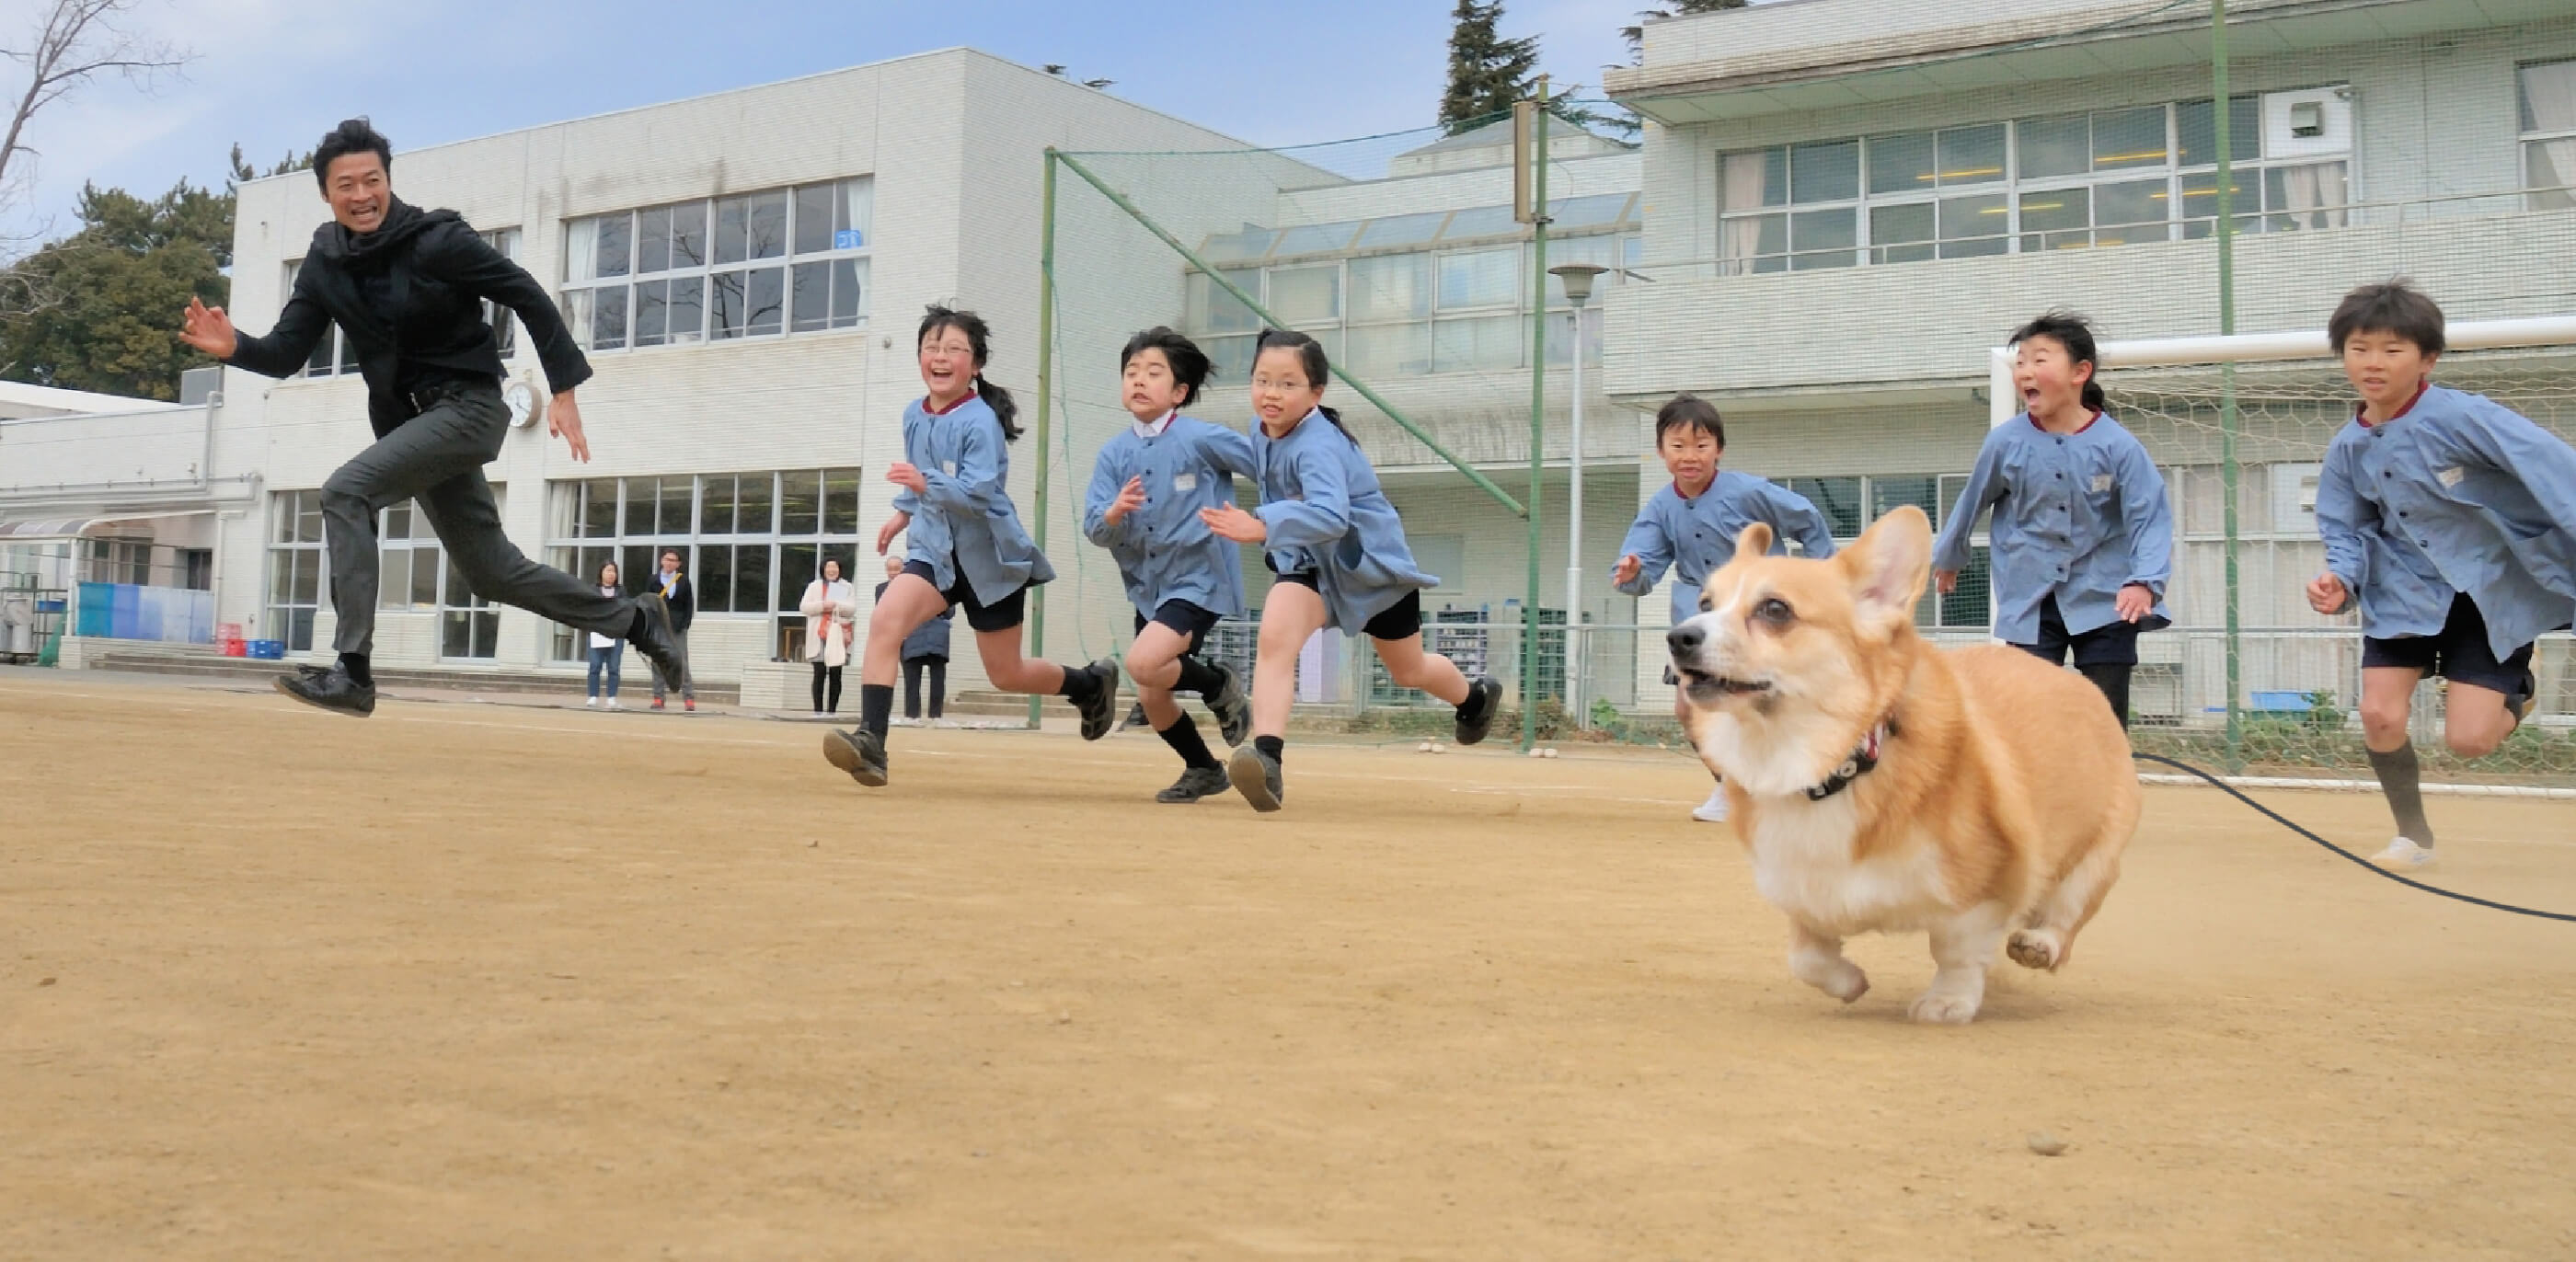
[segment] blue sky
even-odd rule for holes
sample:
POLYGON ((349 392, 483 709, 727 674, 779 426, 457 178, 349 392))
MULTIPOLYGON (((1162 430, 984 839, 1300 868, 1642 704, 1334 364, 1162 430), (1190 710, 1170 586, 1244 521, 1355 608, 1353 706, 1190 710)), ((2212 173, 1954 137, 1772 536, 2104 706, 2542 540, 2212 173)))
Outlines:
MULTIPOLYGON (((1115 79, 1110 92, 1262 144, 1295 143, 1397 130, 1432 122, 1444 72, 1451 0, 1305 0, 1304 4, 1153 0, 1066 3, 1041 0, 765 0, 683 3, 678 0, 452 0, 438 4, 359 0, 142 0, 132 19, 196 54, 185 72, 144 93, 115 80, 95 84, 39 118, 31 141, 42 153, 35 188, 14 227, 63 226, 84 179, 155 193, 182 177, 214 183, 235 140, 259 163, 308 147, 336 119, 366 113, 403 149, 777 80, 946 46, 971 45, 1026 64, 1065 63, 1076 77, 1115 79)), ((1626 58, 1618 33, 1645 0, 1508 0, 1504 33, 1540 36, 1556 81, 1599 85, 1602 65, 1626 58)), ((34 0, 5 5, 22 23, 34 0)))

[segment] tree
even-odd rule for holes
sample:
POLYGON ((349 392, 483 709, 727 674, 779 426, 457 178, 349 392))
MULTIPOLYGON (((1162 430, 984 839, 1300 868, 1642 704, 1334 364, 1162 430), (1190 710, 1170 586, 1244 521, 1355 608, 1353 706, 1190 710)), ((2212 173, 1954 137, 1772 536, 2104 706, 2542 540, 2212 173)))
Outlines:
POLYGON ((1643 64, 1644 23, 1693 14, 1748 8, 1748 0, 1675 0, 1669 4, 1638 12, 1639 24, 1623 28, 1621 32, 1631 51, 1631 64, 1643 64))
MULTIPOLYGON (((41 156, 29 142, 29 127, 43 110, 97 78, 112 73, 147 87, 157 75, 179 68, 186 58, 169 46, 128 31, 121 20, 137 0, 51 0, 42 7, 42 18, 19 39, 0 47, 0 57, 22 65, 29 77, 17 96, 0 143, 0 215, 22 206, 35 180, 35 160, 41 156)), ((38 310, 60 297, 17 268, 0 268, 0 314, 38 310)), ((0 256, 15 255, 34 234, 16 239, 0 236, 0 256)))
POLYGON ((1498 29, 1504 6, 1502 0, 1459 0, 1454 8, 1448 80, 1437 117, 1447 134, 1455 135, 1489 121, 1529 96, 1540 56, 1537 38, 1503 38, 1498 29))
POLYGON ((79 230, 23 259, 15 269, 55 299, 34 311, 19 313, 0 326, 0 376, 50 386, 165 400, 175 399, 180 371, 209 361, 176 342, 173 321, 192 296, 221 305, 229 288, 222 271, 231 256, 234 196, 182 182, 149 202, 119 189, 83 188, 78 207, 79 230))

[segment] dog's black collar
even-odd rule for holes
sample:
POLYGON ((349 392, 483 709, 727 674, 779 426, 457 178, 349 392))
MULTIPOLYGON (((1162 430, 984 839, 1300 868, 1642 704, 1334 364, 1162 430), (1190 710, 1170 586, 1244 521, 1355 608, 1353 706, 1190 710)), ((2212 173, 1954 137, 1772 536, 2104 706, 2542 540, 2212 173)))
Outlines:
POLYGON ((1897 734, 1897 724, 1892 716, 1871 729, 1864 739, 1827 779, 1804 790, 1810 801, 1823 801, 1846 790, 1861 776, 1875 769, 1881 760, 1884 743, 1897 734))

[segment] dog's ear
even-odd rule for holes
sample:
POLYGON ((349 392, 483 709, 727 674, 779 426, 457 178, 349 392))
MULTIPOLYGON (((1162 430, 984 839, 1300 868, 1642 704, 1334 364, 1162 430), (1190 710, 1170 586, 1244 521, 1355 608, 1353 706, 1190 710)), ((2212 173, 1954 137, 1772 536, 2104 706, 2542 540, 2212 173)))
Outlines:
POLYGON ((1885 636, 1910 623, 1928 577, 1932 539, 1929 519, 1921 509, 1908 505, 1889 512, 1834 559, 1845 567, 1859 623, 1876 635, 1885 636))
POLYGON ((1746 526, 1736 539, 1736 555, 1760 557, 1768 554, 1776 537, 1770 524, 1756 521, 1746 526))

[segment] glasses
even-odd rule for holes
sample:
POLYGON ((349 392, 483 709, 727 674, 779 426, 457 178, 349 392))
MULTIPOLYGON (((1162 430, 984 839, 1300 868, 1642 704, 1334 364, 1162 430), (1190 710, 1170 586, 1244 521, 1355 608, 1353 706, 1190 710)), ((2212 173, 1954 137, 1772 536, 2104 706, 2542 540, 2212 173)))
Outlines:
POLYGON ((1301 378, 1293 379, 1282 379, 1257 376, 1252 379, 1251 385, 1254 390, 1265 392, 1293 392, 1310 388, 1308 382, 1301 378))

